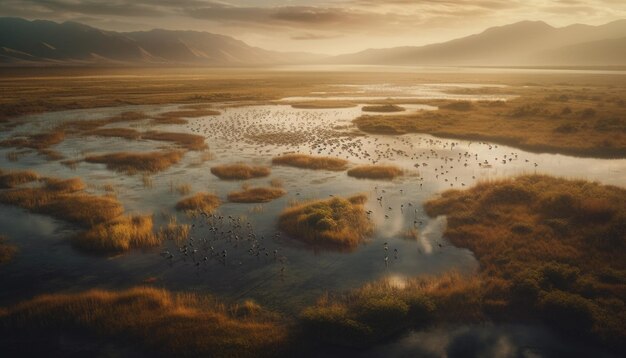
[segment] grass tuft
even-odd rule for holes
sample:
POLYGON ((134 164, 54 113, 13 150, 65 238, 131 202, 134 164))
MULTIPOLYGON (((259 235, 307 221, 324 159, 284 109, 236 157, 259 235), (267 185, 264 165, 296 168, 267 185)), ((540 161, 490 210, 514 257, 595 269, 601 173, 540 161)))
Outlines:
POLYGON ((216 166, 211 168, 211 173, 223 180, 242 180, 269 176, 271 172, 270 168, 261 166, 252 166, 244 164, 230 164, 228 165, 224 165, 216 166))
POLYGON ((403 170, 395 166, 391 165, 363 165, 351 169, 347 171, 348 176, 349 176, 361 179, 372 179, 391 180, 399 176, 403 175, 403 170))
POLYGON ((308 169, 323 170, 342 171, 346 169, 348 161, 342 159, 330 157, 319 157, 302 154, 289 154, 273 158, 272 163, 275 165, 282 165, 308 169))
POLYGON ((241 191, 236 192, 232 192, 228 194, 228 200, 232 202, 243 203, 265 203, 276 199, 282 197, 286 193, 283 189, 272 187, 262 187, 258 188, 251 188, 245 189, 241 191))
POLYGON ((137 153, 133 152, 122 152, 98 155, 87 156, 84 160, 90 163, 96 163, 105 164, 108 169, 129 174, 133 174, 138 172, 151 173, 162 171, 179 162, 185 152, 179 151, 156 151, 154 152, 137 153))
POLYGON ((192 196, 183 199, 179 201, 176 205, 176 209, 181 211, 192 212, 197 212, 212 213, 221 203, 220 199, 213 194, 207 193, 197 193, 192 196))

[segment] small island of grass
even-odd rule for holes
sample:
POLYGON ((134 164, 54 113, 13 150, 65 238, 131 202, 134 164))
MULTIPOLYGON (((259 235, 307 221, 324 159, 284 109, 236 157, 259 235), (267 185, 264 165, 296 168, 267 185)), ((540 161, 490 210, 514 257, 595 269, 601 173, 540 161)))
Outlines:
POLYGON ((234 192, 228 193, 228 200, 232 202, 243 203, 265 203, 276 199, 282 197, 286 193, 283 189, 274 187, 261 187, 257 188, 248 188, 241 191, 234 192))
POLYGON ((365 195, 358 195, 346 199, 337 197, 298 204, 287 208, 280 214, 278 226, 283 231, 295 239, 300 240, 317 248, 347 250, 354 249, 373 233, 373 226, 368 217, 364 208, 364 204, 367 199, 365 195))
POLYGON ((363 106, 362 109, 363 112, 390 113, 397 112, 402 112, 406 109, 402 107, 394 104, 387 104, 385 105, 375 105, 363 106))
POLYGON ((211 173, 221 179, 226 180, 243 180, 264 177, 270 176, 271 172, 270 168, 262 166, 253 166, 245 164, 229 164, 227 165, 222 165, 216 166, 211 168, 211 173))
POLYGON ((353 177, 360 179, 372 179, 387 180, 391 180, 399 176, 403 175, 403 170, 398 167, 391 165, 362 165, 348 170, 347 175, 353 177))
POLYGON ((331 157, 326 157, 314 156, 303 154, 286 154, 272 159, 272 164, 279 165, 289 166, 306 169, 323 170, 342 171, 346 169, 348 161, 342 159, 331 157))
POLYGON ((197 193, 192 196, 183 199, 178 202, 175 208, 180 211, 193 212, 197 212, 212 213, 221 203, 220 199, 216 195, 209 193, 197 193))

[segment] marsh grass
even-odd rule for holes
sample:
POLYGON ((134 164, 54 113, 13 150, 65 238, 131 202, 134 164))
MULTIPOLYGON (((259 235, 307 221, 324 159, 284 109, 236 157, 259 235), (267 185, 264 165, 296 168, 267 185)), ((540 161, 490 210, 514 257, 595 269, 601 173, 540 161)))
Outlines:
POLYGON ((277 165, 291 166, 293 167, 309 169, 321 170, 344 171, 347 167, 348 161, 342 159, 330 157, 321 157, 302 154, 288 154, 283 156, 272 158, 272 164, 277 165))
POLYGON ((301 109, 338 109, 355 107, 356 105, 355 103, 346 101, 342 101, 330 100, 326 101, 322 100, 315 101, 311 101, 291 104, 292 108, 301 109))
POLYGON ((378 112, 383 113, 398 112, 402 112, 406 109, 402 107, 397 105, 391 104, 387 104, 385 105, 377 105, 363 106, 362 109, 363 112, 378 112))
POLYGON ((17 252, 18 250, 16 246, 11 244, 8 242, 8 238, 6 236, 0 235, 0 264, 3 264, 9 262, 14 256, 17 252))
POLYGON ((114 253, 126 251, 136 248, 146 248, 158 246, 161 244, 159 237, 153 233, 153 223, 152 216, 122 216, 112 220, 92 226, 89 230, 81 233, 72 239, 72 244, 76 247, 85 251, 101 253, 114 253))
POLYGON ((65 132, 61 130, 54 130, 47 133, 42 133, 25 136, 11 138, 0 141, 0 146, 6 147, 25 148, 29 148, 38 150, 48 148, 51 146, 61 143, 65 138, 65 132))
POLYGON ((451 322, 474 322, 482 319, 480 304, 482 286, 480 280, 475 276, 464 277, 453 271, 436 277, 426 276, 404 280, 398 284, 389 279, 378 280, 344 294, 322 296, 316 304, 303 310, 300 317, 305 334, 327 343, 340 346, 359 347, 368 347, 411 328, 423 328, 429 324, 451 322))
POLYGON ((17 186, 35 181, 39 179, 39 175, 33 171, 27 170, 25 171, 12 171, 6 172, 0 171, 0 189, 13 188, 17 186))
POLYGON ((38 154, 44 156, 44 158, 48 161, 57 161, 65 159, 65 156, 61 153, 57 151, 50 149, 40 149, 39 151, 38 149, 38 154))
POLYGON ((611 90, 617 100, 606 98, 599 100, 593 97, 603 98, 607 94, 600 89, 586 89, 582 92, 578 88, 544 90, 555 93, 546 95, 539 90, 526 91, 520 96, 506 102, 498 101, 481 101, 477 102, 457 101, 446 101, 439 104, 439 110, 393 115, 364 115, 353 121, 362 132, 384 134, 426 133, 441 137, 495 142, 537 152, 548 152, 599 157, 626 157, 626 122, 621 115, 624 110, 623 94, 616 90, 611 90), (577 99, 569 101, 560 100, 563 96, 577 99))
POLYGON ((169 132, 150 131, 141 133, 141 138, 150 140, 170 142, 175 144, 180 147, 189 150, 198 151, 207 149, 208 147, 205 142, 205 138, 203 136, 199 135, 185 133, 169 132))
POLYGON ((85 157, 84 161, 91 163, 105 164, 108 169, 129 174, 134 174, 139 172, 148 173, 153 173, 165 170, 171 166, 179 162, 184 154, 184 151, 156 151, 143 153, 131 152, 122 152, 99 155, 93 155, 85 157))
POLYGON ((255 357, 260 356, 276 356, 287 339, 287 326, 280 321, 279 316, 250 301, 239 304, 226 305, 210 297, 187 293, 174 293, 156 288, 137 287, 121 291, 92 290, 76 293, 43 295, 8 308, 0 313, 0 323, 5 336, 32 339, 34 333, 61 337, 86 334, 99 341, 103 339, 117 341, 129 339, 148 352, 165 356, 255 357))
POLYGON ((190 194, 192 189, 190 184, 181 184, 176 186, 176 191, 177 191, 179 195, 181 195, 185 196, 190 194))
POLYGON ((108 118, 85 120, 74 120, 65 122, 58 128, 74 132, 79 131, 92 131, 109 124, 112 124, 126 122, 136 122, 150 118, 145 113, 136 111, 127 111, 108 118))
POLYGON ((626 321, 626 312, 622 308, 626 299, 624 288, 626 281, 626 190, 580 180, 569 180, 537 175, 529 175, 511 179, 483 182, 465 191, 450 190, 424 204, 429 216, 447 215, 447 227, 444 234, 454 245, 471 250, 480 262, 482 280, 492 282, 491 290, 485 293, 484 302, 500 302, 502 315, 541 318, 564 332, 586 339, 599 340, 611 346, 624 348, 626 330, 621 322, 626 321))
POLYGON ((353 177, 361 179, 371 179, 388 180, 392 180, 397 177, 403 175, 403 170, 396 166, 390 165, 361 165, 363 166, 358 166, 347 171, 347 175, 353 177))
POLYGON ((325 249, 352 250, 365 241, 373 233, 373 225, 369 220, 364 209, 364 204, 367 199, 366 195, 358 195, 346 199, 337 197, 325 200, 320 200, 296 204, 283 210, 279 217, 278 224, 279 228, 293 238, 302 241, 315 247, 325 249))
POLYGON ((223 165, 215 166, 211 168, 211 173, 221 179, 226 180, 243 180, 262 177, 268 177, 271 173, 270 168, 261 166, 253 166, 245 164, 229 164, 227 165, 223 165))
POLYGON ((176 209, 180 211, 201 213, 200 212, 208 213, 212 213, 221 203, 220 199, 216 195, 209 193, 197 193, 192 196, 183 199, 179 201, 176 205, 176 209))
POLYGON ((182 244, 188 239, 190 231, 190 226, 187 224, 181 224, 177 222, 176 216, 170 215, 168 221, 166 225, 160 227, 157 237, 162 241, 169 240, 173 241, 178 244, 182 244))
POLYGON ((172 111, 166 112, 159 114, 159 118, 194 118, 208 116, 214 116, 222 114, 219 111, 211 109, 196 108, 194 109, 182 110, 172 111))
POLYGON ((242 203, 264 203, 280 198, 287 193, 282 189, 273 187, 260 187, 258 188, 248 188, 241 191, 234 192, 230 192, 227 197, 229 201, 233 202, 242 203))
POLYGON ((105 137, 115 137, 124 138, 132 140, 139 139, 141 136, 141 132, 130 128, 100 128, 102 129, 97 129, 89 131, 84 133, 84 135, 89 135, 105 137))

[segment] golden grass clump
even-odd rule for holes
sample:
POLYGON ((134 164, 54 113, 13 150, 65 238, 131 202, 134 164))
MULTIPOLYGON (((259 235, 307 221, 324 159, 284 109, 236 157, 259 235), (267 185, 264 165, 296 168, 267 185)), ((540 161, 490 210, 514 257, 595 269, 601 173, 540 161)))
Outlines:
POLYGON ((189 293, 176 294, 165 290, 145 287, 137 287, 121 291, 93 290, 77 293, 42 295, 8 308, 0 313, 0 322, 6 335, 19 339, 32 337, 33 332, 48 336, 86 336, 98 341, 105 340, 130 340, 137 343, 146 352, 166 356, 254 357, 259 356, 277 356, 284 347, 288 334, 287 327, 278 316, 251 302, 235 305, 226 305, 212 298, 189 293))
POLYGON ((479 261, 483 280, 497 283, 483 297, 486 302, 500 302, 507 315, 533 316, 543 319, 563 332, 599 340, 607 344, 624 348, 626 312, 622 307, 626 301, 626 210, 626 190, 580 180, 569 180, 537 175, 528 175, 510 179, 481 183, 465 191, 450 190, 425 204, 425 209, 430 216, 446 215, 448 224, 444 236, 457 246, 470 249, 479 261))
POLYGON ((279 217, 278 225, 280 229, 295 239, 301 240, 315 247, 345 250, 354 249, 373 233, 373 226, 368 218, 363 205, 367 199, 366 195, 358 195, 346 199, 337 197, 325 200, 321 200, 296 204, 283 210, 279 217))
POLYGON ((87 156, 84 160, 90 163, 96 163, 105 164, 108 169, 131 174, 139 172, 152 173, 162 171, 179 162, 185 152, 179 151, 155 151, 142 153, 130 152, 122 152, 98 155, 87 156))
POLYGON ((85 135, 90 135, 104 137, 116 137, 134 140, 140 138, 142 134, 138 131, 130 128, 102 128, 86 132, 85 135))
POLYGON ((176 205, 176 209, 181 211, 192 212, 199 212, 212 213, 221 203, 220 199, 216 195, 208 193, 197 193, 192 196, 183 199, 179 201, 176 205))
POLYGON ((322 296, 316 304, 303 310, 300 316, 303 329, 306 335, 334 345, 354 347, 370 346, 410 328, 422 328, 431 323, 453 323, 479 321, 482 317, 480 303, 482 287, 480 280, 476 276, 464 277, 454 272, 435 277, 427 276, 408 279, 401 279, 388 278, 379 280, 344 294, 332 296, 328 295, 322 296))
POLYGON ((18 251, 16 246, 11 244, 7 242, 8 240, 6 236, 0 235, 0 264, 3 264, 9 262, 13 257, 16 253, 18 251))
POLYGON ((405 111, 405 108, 402 107, 394 104, 388 104, 384 105, 377 105, 363 106, 362 109, 363 112, 377 112, 381 113, 400 112, 405 111))
POLYGON ((230 164, 226 165, 222 165, 216 166, 211 168, 211 173, 221 179, 226 180, 242 180, 269 176, 271 172, 270 168, 262 166, 253 166, 245 164, 230 164))
POLYGON ((241 191, 234 192, 228 193, 228 200, 232 202, 243 203, 265 203, 276 199, 282 197, 286 193, 283 189, 272 187, 261 187, 257 188, 248 188, 241 191))
POLYGON ((355 107, 356 105, 355 103, 347 101, 327 100, 317 100, 315 101, 310 101, 291 104, 292 108, 301 109, 338 109, 355 107))
POLYGON ((272 164, 277 165, 282 165, 308 169, 323 170, 342 171, 346 169, 348 161, 342 159, 330 157, 320 157, 301 154, 287 154, 282 156, 273 158, 272 160, 272 164))
POLYGON ((221 114, 219 111, 211 109, 202 109, 198 108, 198 109, 172 111, 161 113, 158 118, 177 118, 181 117, 186 118, 193 118, 207 116, 215 116, 221 114))
POLYGON ((61 153, 57 151, 50 149, 45 148, 43 149, 39 149, 38 152, 40 155, 44 156, 47 161, 56 161, 60 160, 65 159, 65 156, 61 153))
POLYGON ((28 136, 11 138, 1 141, 0 142, 0 146, 7 147, 26 148, 30 148, 39 150, 44 149, 62 142, 65 138, 65 132, 61 130, 55 130, 50 132, 46 133, 33 134, 28 136))
POLYGON ((158 235, 159 240, 163 241, 167 240, 171 240, 179 244, 183 243, 189 237, 190 227, 188 224, 179 224, 175 216, 171 216, 165 226, 161 226, 159 230, 158 235))
POLYGON ((20 171, 0 172, 0 188, 13 188, 17 186, 35 181, 39 179, 39 175, 33 171, 28 170, 24 171, 20 171))
POLYGON ((351 169, 347 171, 348 176, 349 176, 361 179, 372 179, 391 180, 399 176, 403 175, 403 170, 395 166, 391 165, 362 165, 351 169))
POLYGON ((185 133, 169 132, 148 131, 141 134, 141 138, 150 140, 170 142, 174 143, 184 149, 197 151, 207 149, 208 147, 205 142, 205 138, 203 136, 199 135, 185 133))
POLYGON ((121 216, 113 220, 98 224, 85 231, 72 239, 72 244, 78 248, 87 251, 91 251, 101 253, 111 253, 127 251, 134 248, 141 248, 154 247, 160 245, 161 241, 153 232, 153 221, 151 215, 141 216, 121 216))

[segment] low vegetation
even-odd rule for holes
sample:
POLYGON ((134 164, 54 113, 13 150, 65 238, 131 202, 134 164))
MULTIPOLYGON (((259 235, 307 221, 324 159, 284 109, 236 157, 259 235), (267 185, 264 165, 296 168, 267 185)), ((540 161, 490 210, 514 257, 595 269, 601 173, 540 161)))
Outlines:
POLYGON ((0 235, 0 265, 9 262, 17 252, 17 247, 7 242, 8 240, 6 236, 0 235))
POLYGON ((122 216, 124 209, 121 203, 113 196, 100 196, 84 193, 85 185, 79 178, 61 179, 37 176, 39 185, 27 187, 18 187, 0 191, 0 203, 17 206, 33 212, 47 215, 76 224, 86 229, 71 240, 73 246, 81 250, 99 253, 113 253, 125 251, 135 248, 153 247, 160 244, 160 239, 153 234, 153 224, 151 216, 122 216))
POLYGON ((361 179, 372 179, 391 180, 399 176, 403 175, 403 170, 395 166, 391 165, 362 165, 348 170, 347 175, 353 177, 361 179))
POLYGON ((464 277, 456 273, 448 273, 437 277, 425 276, 401 281, 397 283, 389 279, 385 279, 370 283, 361 288, 339 295, 326 295, 320 298, 316 304, 303 310, 300 316, 301 323, 306 336, 337 346, 360 347, 370 346, 410 328, 421 328, 435 322, 446 322, 453 323, 478 321, 483 317, 480 309, 481 283, 477 277, 464 277))
POLYGON ((124 138, 132 140, 139 139, 141 136, 141 132, 130 128, 103 128, 97 129, 91 131, 85 132, 85 135, 91 135, 105 137, 115 137, 124 138))
POLYGON ((85 157, 85 162, 94 163, 105 164, 107 168, 113 170, 130 174, 134 174, 140 172, 149 173, 153 173, 165 170, 177 163, 182 159, 184 152, 180 151, 155 151, 142 153, 130 152, 122 152, 99 155, 93 155, 85 157))
POLYGON ((347 101, 327 100, 317 100, 315 101, 311 101, 298 103, 294 103, 290 106, 297 109, 336 109, 356 107, 355 103, 347 101))
POLYGON ((262 166, 253 166, 245 164, 229 164, 227 165, 223 165, 215 166, 211 168, 211 173, 221 179, 226 180, 243 180, 262 177, 268 177, 271 173, 270 168, 262 166))
POLYGON ((0 170, 0 189, 13 188, 22 184, 29 183, 35 181, 39 179, 39 175, 32 171, 16 171, 4 172, 0 170))
POLYGON ((402 107, 397 105, 391 104, 387 104, 385 105, 375 105, 363 106, 362 109, 363 112, 378 112, 382 113, 401 112, 405 111, 405 108, 402 107))
MULTIPOLYGON (((176 293, 148 287, 137 287, 122 291, 112 291, 94 290, 76 293, 43 295, 0 311, 0 326, 4 336, 15 342, 31 341, 37 334, 58 337, 89 337, 94 340, 129 340, 137 343, 147 353, 169 356, 243 357, 276 356, 283 347, 287 336, 287 326, 281 323, 277 315, 250 301, 235 305, 226 305, 212 298, 189 293, 176 293)), ((39 339, 34 346, 26 344, 21 347, 21 352, 44 350, 39 339)))
POLYGON ((248 188, 241 191, 234 192, 228 193, 228 200, 232 202, 243 203, 263 203, 271 201, 281 197, 286 193, 284 190, 276 187, 260 187, 256 188, 248 188))
POLYGON ((159 114, 157 118, 192 118, 208 116, 215 116, 220 114, 218 110, 209 109, 195 108, 197 109, 182 110, 172 111, 166 112, 159 114))
POLYGON ((508 101, 448 101, 439 103, 439 110, 397 115, 365 115, 357 118, 354 122, 360 130, 369 133, 385 134, 426 133, 441 137, 488 141, 517 147, 533 152, 550 152, 593 157, 626 157, 626 121, 623 116, 625 99, 619 89, 586 88, 572 87, 558 88, 528 89, 519 96, 508 101))
POLYGON ((583 181, 568 180, 536 175, 531 175, 505 180, 481 183, 466 191, 451 190, 425 204, 426 211, 430 216, 447 215, 448 224, 444 234, 454 245, 470 249, 479 261, 481 278, 491 287, 484 294, 483 301, 494 303, 499 316, 512 317, 534 317, 541 319, 565 332, 581 338, 592 338, 614 347, 625 348, 626 330, 623 324, 626 320, 625 300, 626 270, 626 190, 583 181))
POLYGON ((287 154, 272 159, 272 164, 277 165, 281 165, 307 169, 323 170, 342 171, 347 168, 348 161, 342 159, 330 157, 323 157, 300 154, 287 154))
POLYGON ((363 195, 358 195, 346 199, 337 197, 325 200, 321 200, 296 204, 283 210, 279 217, 278 225, 280 229, 295 239, 300 240, 317 248, 324 248, 344 250, 350 250, 355 248, 369 237, 373 231, 373 226, 368 217, 364 208, 367 197, 363 195))
POLYGON ((61 130, 56 130, 46 133, 42 133, 25 136, 14 137, 0 141, 0 146, 4 147, 27 148, 36 149, 36 150, 48 148, 62 142, 65 138, 65 132, 61 130))
POLYGON ((185 133, 171 132, 148 131, 141 134, 141 138, 151 140, 160 141, 171 142, 182 148, 189 150, 194 150, 194 151, 207 149, 208 147, 205 142, 204 136, 185 133))
POLYGON ((89 230, 81 233, 72 240, 72 245, 85 251, 90 251, 100 253, 111 253, 122 252, 137 248, 145 248, 159 246, 161 243, 160 239, 153 233, 153 223, 152 216, 121 216, 112 220, 92 226, 89 230))
POLYGON ((209 193, 197 193, 192 196, 183 199, 179 201, 176 205, 176 209, 181 211, 192 212, 197 212, 212 213, 221 203, 220 199, 216 195, 209 193))
POLYGON ((182 224, 178 222, 176 216, 171 215, 166 225, 160 227, 158 234, 159 240, 163 241, 168 240, 173 241, 179 245, 182 245, 189 237, 190 229, 190 225, 186 224, 182 224))

